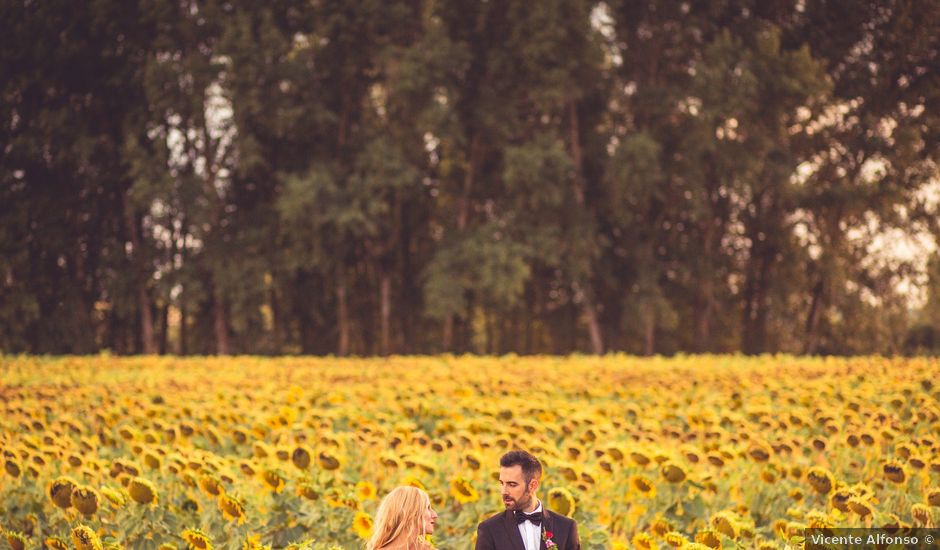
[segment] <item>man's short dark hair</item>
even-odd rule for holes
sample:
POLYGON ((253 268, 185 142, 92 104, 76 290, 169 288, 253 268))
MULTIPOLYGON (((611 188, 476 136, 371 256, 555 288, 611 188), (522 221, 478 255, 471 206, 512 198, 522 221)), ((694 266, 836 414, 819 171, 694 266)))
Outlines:
POLYGON ((514 450, 508 452, 501 457, 500 462, 500 466, 506 468, 517 466, 521 466, 522 472, 527 485, 533 478, 540 479, 542 472, 542 467, 540 462, 535 456, 524 450, 514 450))

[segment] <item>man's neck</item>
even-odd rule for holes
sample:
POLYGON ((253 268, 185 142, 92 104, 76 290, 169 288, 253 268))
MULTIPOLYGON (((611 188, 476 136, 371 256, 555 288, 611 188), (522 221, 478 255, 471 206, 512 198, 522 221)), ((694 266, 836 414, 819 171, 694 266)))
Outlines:
POLYGON ((529 506, 527 510, 524 510, 525 513, 530 514, 540 507, 541 503, 540 502, 537 498, 533 497, 532 501, 529 506))

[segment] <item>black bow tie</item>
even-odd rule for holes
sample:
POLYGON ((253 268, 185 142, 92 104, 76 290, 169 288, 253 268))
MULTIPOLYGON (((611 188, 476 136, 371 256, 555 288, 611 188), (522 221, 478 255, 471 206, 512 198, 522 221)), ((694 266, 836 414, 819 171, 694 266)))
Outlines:
POLYGON ((542 521, 542 516, 541 512, 535 512, 531 514, 527 514, 523 512, 517 510, 514 511, 516 519, 518 524, 522 524, 526 521, 529 521, 535 525, 541 525, 542 521))

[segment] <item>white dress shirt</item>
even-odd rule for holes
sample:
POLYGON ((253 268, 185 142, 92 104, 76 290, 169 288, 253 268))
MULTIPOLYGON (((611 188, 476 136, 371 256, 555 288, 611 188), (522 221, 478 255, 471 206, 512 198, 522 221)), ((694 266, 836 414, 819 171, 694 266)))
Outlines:
MULTIPOLYGON (((526 550, 539 550, 541 543, 541 525, 536 525, 529 521, 525 521, 518 525, 526 550)), ((531 513, 540 513, 541 515, 542 509, 541 502, 539 500, 539 506, 531 513)))

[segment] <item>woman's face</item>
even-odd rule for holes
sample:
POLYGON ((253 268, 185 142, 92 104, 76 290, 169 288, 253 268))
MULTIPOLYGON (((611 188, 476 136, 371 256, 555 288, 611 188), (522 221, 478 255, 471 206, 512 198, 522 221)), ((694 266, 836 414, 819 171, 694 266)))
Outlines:
POLYGON ((436 521, 438 515, 429 504, 424 513, 424 532, 427 534, 433 534, 436 521))

